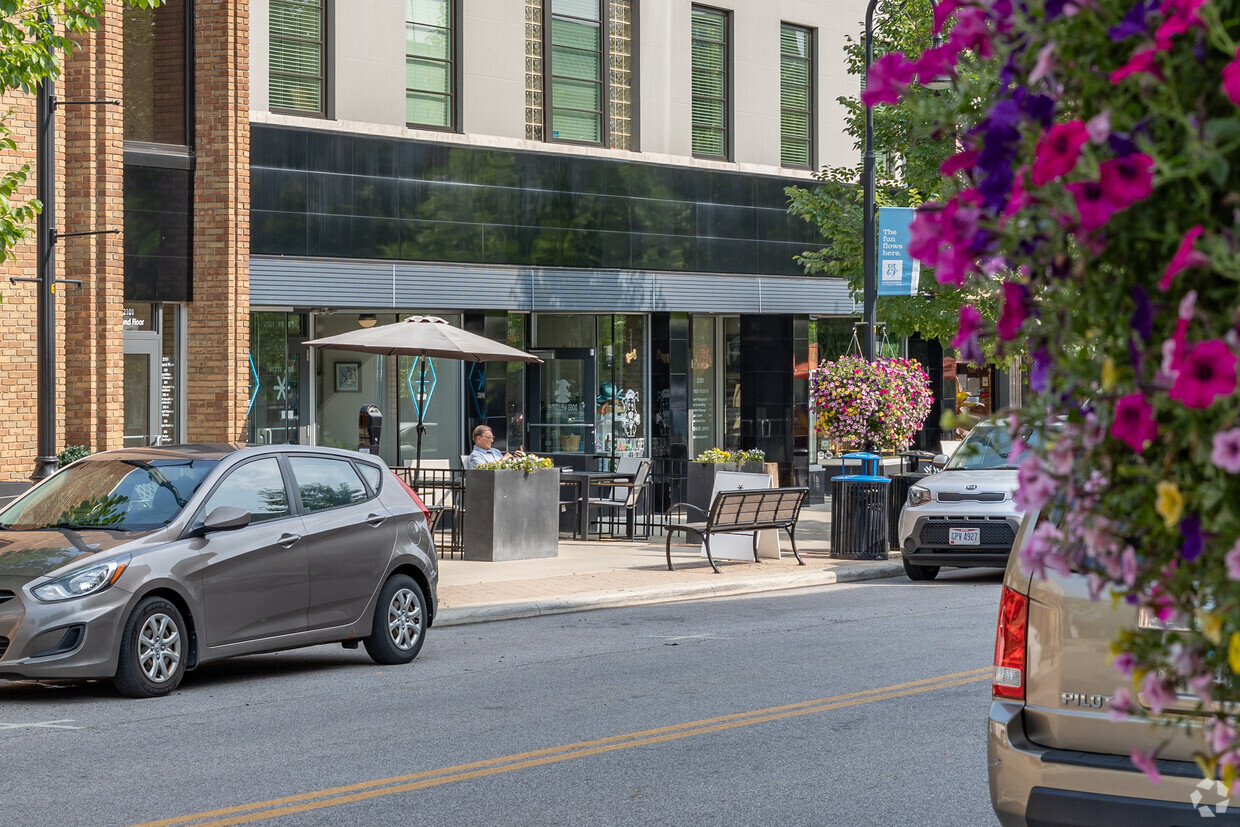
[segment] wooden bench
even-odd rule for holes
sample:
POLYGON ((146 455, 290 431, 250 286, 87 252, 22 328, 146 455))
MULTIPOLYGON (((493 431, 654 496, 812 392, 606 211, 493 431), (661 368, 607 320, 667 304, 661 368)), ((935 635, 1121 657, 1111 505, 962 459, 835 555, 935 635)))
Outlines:
POLYGON ((708 513, 688 503, 677 503, 668 510, 669 515, 680 509, 699 514, 704 519, 696 522, 675 523, 668 521, 666 551, 668 571, 673 570, 670 549, 673 534, 678 531, 701 536, 708 559, 715 573, 720 573, 710 551, 710 537, 715 534, 753 532, 754 561, 758 561, 758 530, 783 529, 788 532, 794 555, 800 565, 805 565, 797 550, 794 533, 799 513, 808 493, 808 487, 722 491, 717 494, 708 513))

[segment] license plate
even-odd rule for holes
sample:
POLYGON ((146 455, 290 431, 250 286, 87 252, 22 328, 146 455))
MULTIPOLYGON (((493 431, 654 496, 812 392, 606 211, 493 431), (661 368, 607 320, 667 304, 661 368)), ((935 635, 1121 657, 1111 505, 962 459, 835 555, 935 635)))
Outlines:
POLYGON ((953 527, 949 529, 949 545, 980 545, 980 528, 957 528, 953 527))

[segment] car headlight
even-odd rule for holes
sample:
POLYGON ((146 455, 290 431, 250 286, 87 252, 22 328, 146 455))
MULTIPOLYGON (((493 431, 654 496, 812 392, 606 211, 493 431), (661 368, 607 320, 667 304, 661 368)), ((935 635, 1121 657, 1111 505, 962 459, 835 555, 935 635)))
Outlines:
POLYGON ((113 585, 130 563, 128 555, 84 567, 32 589, 33 595, 41 601, 52 602, 72 599, 100 592, 113 585))
POLYGON ((919 486, 911 486, 908 492, 907 502, 909 506, 914 507, 924 504, 929 503, 933 498, 931 491, 925 487, 919 486))

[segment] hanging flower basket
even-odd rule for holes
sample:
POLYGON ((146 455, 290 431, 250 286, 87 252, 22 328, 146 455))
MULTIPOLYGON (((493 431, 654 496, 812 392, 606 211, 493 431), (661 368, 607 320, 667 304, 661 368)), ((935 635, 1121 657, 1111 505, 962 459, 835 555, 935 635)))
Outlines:
POLYGON ((811 379, 811 398, 814 404, 816 433, 836 452, 872 445, 881 450, 901 450, 909 445, 929 414, 932 400, 928 375, 918 362, 902 358, 889 358, 869 362, 857 356, 845 356, 835 361, 824 361, 813 373, 811 379))

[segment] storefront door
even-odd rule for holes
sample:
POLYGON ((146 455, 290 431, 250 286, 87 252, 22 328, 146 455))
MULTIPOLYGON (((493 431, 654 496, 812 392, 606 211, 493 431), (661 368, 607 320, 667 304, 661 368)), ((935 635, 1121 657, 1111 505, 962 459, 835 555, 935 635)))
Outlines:
POLYGON ((161 414, 160 399, 160 366, 161 344, 159 336, 147 333, 139 334, 130 333, 125 335, 124 356, 124 443, 126 447, 145 446, 159 443, 161 414))
POLYGON ((579 454, 593 453, 595 422, 593 391, 595 384, 595 350, 591 348, 557 348, 530 351, 543 360, 543 364, 534 364, 529 367, 528 423, 525 450, 540 454, 564 453, 579 454))

